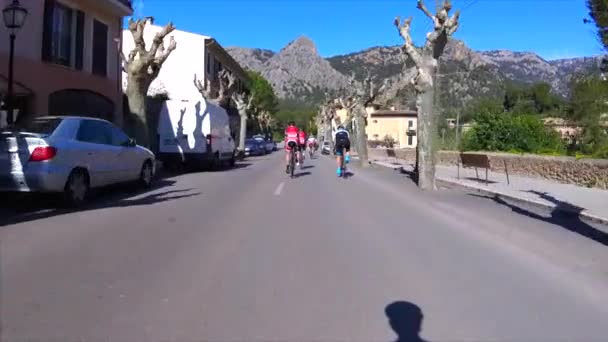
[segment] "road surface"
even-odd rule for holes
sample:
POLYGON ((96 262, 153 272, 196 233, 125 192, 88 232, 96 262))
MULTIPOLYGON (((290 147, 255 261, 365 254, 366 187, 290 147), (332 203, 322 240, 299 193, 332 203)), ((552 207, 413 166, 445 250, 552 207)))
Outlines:
POLYGON ((515 206, 456 191, 443 191, 431 194, 419 192, 408 177, 382 168, 356 169, 350 179, 338 179, 329 157, 307 160, 297 179, 286 178, 280 152, 241 163, 236 170, 187 174, 164 178, 153 191, 135 194, 116 189, 98 198, 88 209, 73 213, 57 210, 18 210, 21 206, 5 200, 0 219, 0 308, 3 341, 392 341, 398 332, 404 340, 419 333, 426 340, 569 341, 605 340, 608 321, 608 254, 605 245, 567 230, 574 225, 588 225, 575 219, 540 216, 515 206))

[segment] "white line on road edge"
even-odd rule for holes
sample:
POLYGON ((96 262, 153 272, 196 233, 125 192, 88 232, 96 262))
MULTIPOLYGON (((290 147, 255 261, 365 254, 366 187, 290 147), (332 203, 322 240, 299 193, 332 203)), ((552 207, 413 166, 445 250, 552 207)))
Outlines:
POLYGON ((274 193, 275 196, 279 196, 281 193, 285 184, 283 181, 282 183, 280 183, 274 193))

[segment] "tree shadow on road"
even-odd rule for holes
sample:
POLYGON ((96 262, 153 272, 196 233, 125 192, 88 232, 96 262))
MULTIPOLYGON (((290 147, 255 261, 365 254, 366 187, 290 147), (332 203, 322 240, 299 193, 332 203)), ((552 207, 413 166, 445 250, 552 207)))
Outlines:
POLYGON ((231 172, 246 168, 254 164, 245 162, 237 162, 234 167, 220 166, 215 168, 211 168, 203 169, 198 166, 190 164, 185 164, 173 165, 169 168, 162 171, 162 177, 173 177, 186 174, 193 174, 209 172, 231 172))
POLYGON ((66 214, 111 208, 126 207, 143 206, 201 195, 197 192, 192 194, 192 189, 178 190, 171 190, 156 192, 155 191, 168 186, 174 185, 176 181, 170 180, 160 180, 155 182, 152 188, 146 191, 132 191, 131 189, 125 190, 116 186, 105 188, 92 193, 88 203, 78 209, 62 207, 57 196, 24 195, 11 198, 5 197, 0 203, 0 227, 20 223, 28 222, 66 214))
POLYGON ((529 192, 537 194, 542 198, 555 204, 557 206, 551 212, 549 217, 545 217, 515 205, 507 202, 498 195, 493 196, 489 196, 474 194, 472 196, 490 199, 497 203, 510 208, 513 212, 536 219, 561 227, 567 230, 581 235, 592 240, 602 244, 608 247, 608 234, 588 224, 581 219, 580 214, 584 209, 571 204, 567 202, 561 201, 546 193, 531 191, 529 192))
POLYGON ((399 338, 394 342, 427 342, 419 336, 422 329, 423 315, 422 310, 416 305, 410 302, 402 301, 398 301, 392 303, 385 308, 385 313, 389 321, 389 325, 399 338))

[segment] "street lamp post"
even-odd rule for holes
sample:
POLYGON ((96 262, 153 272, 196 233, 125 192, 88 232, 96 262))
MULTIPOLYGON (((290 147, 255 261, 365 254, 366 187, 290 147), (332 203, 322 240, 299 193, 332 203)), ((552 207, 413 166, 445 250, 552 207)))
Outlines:
POLYGON ((8 6, 3 9, 3 18, 5 26, 9 30, 10 38, 9 66, 8 85, 6 99, 7 123, 9 126, 13 124, 13 99, 14 95, 13 92, 14 52, 16 35, 17 31, 23 27, 28 13, 27 9, 22 8, 18 0, 13 0, 8 6))

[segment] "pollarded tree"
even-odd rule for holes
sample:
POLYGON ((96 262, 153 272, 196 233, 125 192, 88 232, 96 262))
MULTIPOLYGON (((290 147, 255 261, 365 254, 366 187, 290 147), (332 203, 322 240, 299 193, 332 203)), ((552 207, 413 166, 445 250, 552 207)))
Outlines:
POLYGON ((224 69, 219 72, 216 78, 212 79, 206 79, 205 85, 204 83, 197 79, 196 73, 194 76, 194 85, 205 100, 216 105, 228 110, 233 95, 236 89, 236 78, 232 73, 224 69))
POLYGON ((340 106, 346 110, 347 114, 347 119, 344 125, 346 127, 352 123, 356 150, 362 167, 369 166, 368 158, 367 139, 366 130, 368 113, 367 109, 375 102, 378 97, 389 85, 387 79, 380 88, 377 88, 369 75, 366 78, 362 83, 356 82, 353 75, 350 79, 350 88, 353 93, 350 96, 338 98, 340 106))
POLYGON ((245 141, 247 133, 247 124, 248 116, 251 116, 253 119, 254 110, 253 101, 254 97, 245 93, 238 93, 236 92, 232 94, 232 99, 235 103, 240 117, 240 126, 239 143, 238 147, 239 151, 245 151, 245 141))
POLYGON ((164 40, 175 28, 172 23, 169 23, 160 30, 154 37, 151 46, 147 50, 144 35, 145 26, 149 21, 151 25, 154 19, 150 17, 136 20, 129 19, 128 28, 132 35, 135 45, 134 49, 129 54, 127 58, 119 45, 119 49, 122 62, 122 69, 127 75, 127 85, 126 94, 128 98, 129 109, 131 114, 132 124, 131 130, 139 144, 149 147, 149 129, 147 124, 146 107, 146 97, 151 84, 159 75, 162 65, 176 48, 176 43, 172 35, 169 40, 169 45, 165 48, 164 40))
POLYGON ((442 5, 434 16, 427 8, 422 0, 418 0, 417 6, 433 23, 434 29, 427 34, 425 46, 418 48, 414 45, 411 35, 412 16, 402 22, 398 16, 395 20, 395 24, 401 36, 404 40, 403 53, 415 64, 416 75, 412 81, 417 95, 416 103, 418 115, 418 151, 417 155, 418 173, 418 185, 422 190, 436 190, 435 177, 435 168, 434 161, 435 149, 433 145, 434 137, 437 132, 437 119, 433 110, 435 87, 435 80, 439 58, 443 53, 449 37, 455 33, 459 24, 459 11, 450 17, 452 6, 450 0, 444 0, 442 5))

